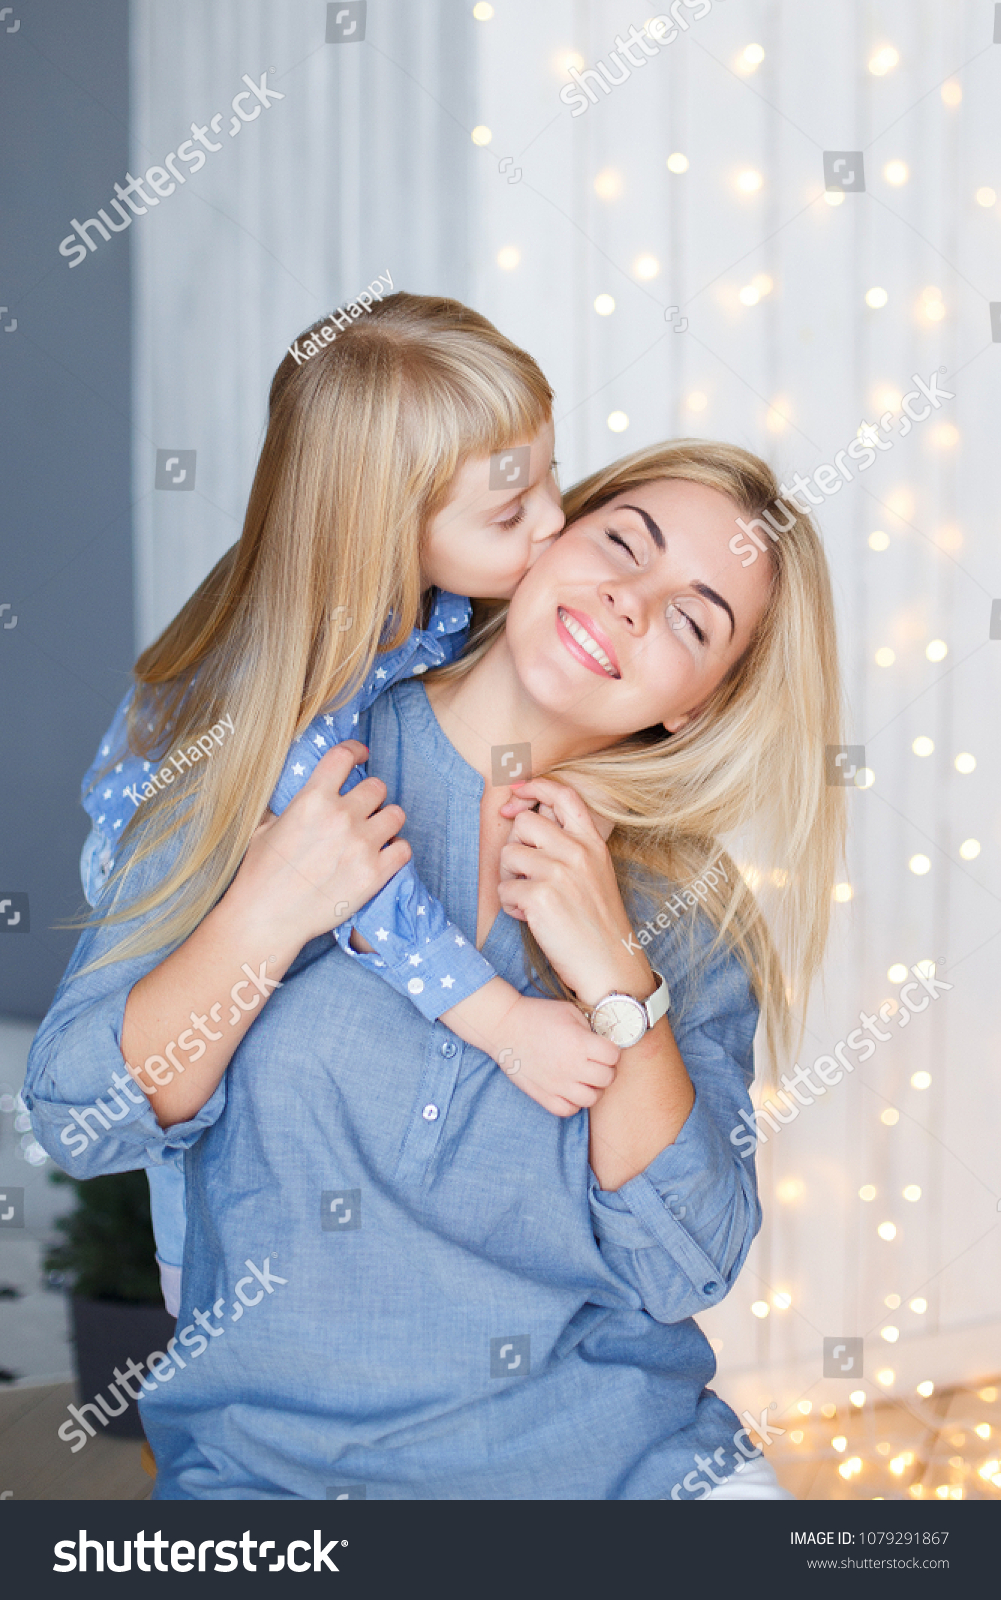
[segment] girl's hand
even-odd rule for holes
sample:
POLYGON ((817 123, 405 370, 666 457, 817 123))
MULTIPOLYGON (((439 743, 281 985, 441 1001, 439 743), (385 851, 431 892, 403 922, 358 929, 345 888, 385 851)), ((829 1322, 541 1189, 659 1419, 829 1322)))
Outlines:
POLYGON ((514 918, 527 921, 538 942, 564 983, 589 1007, 613 989, 647 998, 655 986, 647 961, 629 949, 630 925, 621 899, 609 851, 584 802, 571 787, 543 777, 517 787, 517 798, 540 803, 552 813, 548 817, 532 810, 521 810, 514 820, 511 839, 501 852, 502 879, 498 891, 502 907, 514 918))
POLYGON ((344 795, 339 794, 353 767, 368 756, 367 746, 351 739, 333 748, 320 761, 311 776, 278 819, 269 814, 254 833, 242 863, 224 899, 234 911, 239 909, 253 927, 266 927, 274 945, 297 952, 312 938, 337 926, 370 900, 411 857, 410 845, 395 838, 406 818, 399 805, 383 806, 387 790, 382 780, 369 776, 344 795))

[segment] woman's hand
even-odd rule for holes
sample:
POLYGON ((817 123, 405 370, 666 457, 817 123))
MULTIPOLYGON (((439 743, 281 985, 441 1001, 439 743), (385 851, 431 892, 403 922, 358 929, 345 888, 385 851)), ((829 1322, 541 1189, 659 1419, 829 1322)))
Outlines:
POLYGON ((241 866, 224 900, 240 910, 254 927, 265 923, 276 947, 298 950, 311 939, 339 925, 375 895, 412 856, 409 844, 395 838, 406 818, 399 805, 383 806, 387 790, 383 781, 369 776, 344 795, 339 794, 353 767, 368 756, 367 747, 353 739, 336 746, 323 757, 305 785, 278 819, 268 815, 253 835, 241 866))
POLYGON ((544 777, 516 787, 517 800, 539 801, 550 815, 522 809, 514 820, 510 842, 501 851, 502 880, 498 890, 502 908, 518 920, 525 920, 559 976, 587 1007, 615 989, 646 999, 656 985, 647 961, 629 948, 630 925, 620 895, 610 854, 582 798, 569 786, 544 777))

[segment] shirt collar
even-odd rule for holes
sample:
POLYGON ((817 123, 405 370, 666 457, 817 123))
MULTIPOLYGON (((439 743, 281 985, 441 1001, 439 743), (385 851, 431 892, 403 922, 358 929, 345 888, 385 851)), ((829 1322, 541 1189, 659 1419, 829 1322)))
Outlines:
POLYGON ((461 631, 468 626, 472 612, 471 602, 467 597, 456 595, 447 591, 435 590, 434 600, 426 629, 420 630, 432 638, 438 638, 461 631))

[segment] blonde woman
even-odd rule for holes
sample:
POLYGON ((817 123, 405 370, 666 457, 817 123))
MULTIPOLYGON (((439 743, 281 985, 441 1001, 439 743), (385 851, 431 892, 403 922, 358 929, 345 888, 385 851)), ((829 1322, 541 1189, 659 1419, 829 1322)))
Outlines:
MULTIPOLYGON (((499 973, 527 994, 534 951, 540 985, 572 996, 595 1033, 619 1040, 619 1068, 585 1113, 555 1118, 470 1047, 350 961, 328 932, 322 881, 336 859, 353 799, 337 793, 360 749, 334 750, 277 822, 257 836, 215 910, 214 940, 202 952, 221 986, 249 952, 270 951, 271 988, 232 1058, 225 1097, 207 1086, 199 1109, 171 1096, 135 1109, 116 1131, 117 1165, 146 1163, 190 1116, 188 1243, 178 1336, 153 1356, 142 1418, 158 1460, 157 1498, 684 1498, 783 1497, 756 1441, 709 1388, 714 1356, 692 1317, 729 1292, 760 1221, 752 1164, 729 1137, 748 1109, 758 1011, 777 1049, 788 1031, 787 986, 801 1001, 820 958, 841 831, 839 792, 823 784, 823 745, 837 741, 838 703, 831 597, 823 552, 809 521, 798 517, 762 562, 743 568, 728 549, 737 520, 773 507, 778 486, 766 467, 741 449, 683 443, 644 452, 591 478, 569 497, 567 530, 542 553, 470 656, 436 678, 396 685, 358 724, 392 803, 402 806, 416 867, 499 973), (784 970, 755 904, 719 841, 724 834, 771 845, 785 874, 784 970), (491 779, 491 747, 528 744, 536 777, 522 794, 551 814, 529 812, 491 779), (704 908, 677 887, 715 879, 704 908), (606 845, 580 794, 613 828, 606 845)), ((117 1066, 123 994, 158 961, 150 952, 96 967, 115 939, 107 927, 85 934, 80 956, 92 970, 62 991, 35 1044, 25 1095, 47 1148, 117 1066)), ((152 857, 135 868, 139 882, 164 870, 152 857)))

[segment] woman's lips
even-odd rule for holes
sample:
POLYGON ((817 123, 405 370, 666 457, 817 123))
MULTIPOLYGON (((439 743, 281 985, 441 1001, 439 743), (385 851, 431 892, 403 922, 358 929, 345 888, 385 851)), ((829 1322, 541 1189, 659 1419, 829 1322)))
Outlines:
POLYGON ((586 615, 561 606, 557 610, 557 632, 565 648, 587 669, 605 678, 617 678, 621 676, 616 657, 609 641, 586 615))

